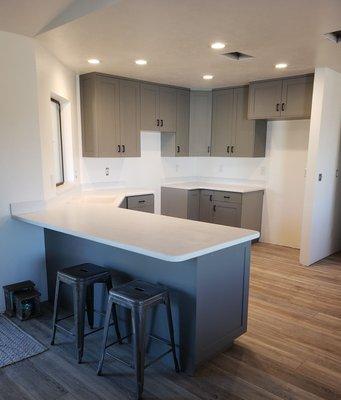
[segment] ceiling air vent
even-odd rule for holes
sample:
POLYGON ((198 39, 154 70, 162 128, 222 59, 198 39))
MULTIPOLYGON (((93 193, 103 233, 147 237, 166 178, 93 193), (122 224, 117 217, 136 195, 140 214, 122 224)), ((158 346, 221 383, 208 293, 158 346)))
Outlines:
POLYGON ((341 30, 337 30, 339 31, 336 31, 324 34, 325 37, 332 41, 336 43, 340 43, 341 41, 341 30))
POLYGON ((239 52, 235 51, 237 52, 232 52, 221 54, 224 56, 233 60, 239 61, 253 58, 253 56, 249 55, 239 52))

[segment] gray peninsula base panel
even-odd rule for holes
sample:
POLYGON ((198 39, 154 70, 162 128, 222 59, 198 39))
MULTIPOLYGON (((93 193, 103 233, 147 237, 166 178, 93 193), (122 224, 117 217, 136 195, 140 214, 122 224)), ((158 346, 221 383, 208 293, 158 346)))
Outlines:
MULTIPOLYGON (((250 259, 250 241, 196 258, 181 262, 169 262, 120 249, 73 236, 45 229, 46 258, 49 300, 53 301, 57 269, 88 262, 112 269, 114 278, 118 283, 137 278, 154 283, 164 284, 170 289, 176 342, 182 370, 193 375, 198 366, 215 355, 231 346, 234 340, 246 331, 247 323, 250 259)), ((161 306, 149 317, 149 329, 155 335, 168 338, 165 309, 161 306)), ((98 284, 95 293, 95 309, 106 309, 106 293, 98 284)), ((123 331, 130 332, 129 316, 125 310, 118 310, 123 331)), ((149 343, 149 354, 158 355, 164 349, 155 340, 149 343)), ((71 293, 63 288, 64 307, 71 306, 71 293)), ((165 362, 172 367, 172 357, 165 358, 165 362)))

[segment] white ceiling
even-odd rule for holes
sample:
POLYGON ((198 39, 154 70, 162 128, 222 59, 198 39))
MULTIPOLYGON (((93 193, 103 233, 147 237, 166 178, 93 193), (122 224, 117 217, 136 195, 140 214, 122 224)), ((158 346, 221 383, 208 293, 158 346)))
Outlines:
MULTIPOLYGON (((39 36, 39 40, 70 68, 81 73, 95 70, 113 74, 196 88, 206 88, 242 84, 254 80, 312 72, 316 66, 326 66, 341 71, 341 44, 336 44, 323 37, 324 33, 341 29, 341 0, 121 0, 117 4, 103 8, 39 36), (240 51, 254 56, 254 59, 237 62, 224 57, 219 54, 227 51, 240 51), (222 51, 213 51, 208 45, 215 40, 225 41, 228 46, 222 51), (286 62, 290 65, 286 70, 278 71, 273 66, 279 62, 286 62), (144 58, 148 60, 148 65, 143 67, 133 64, 136 58, 144 58), (87 58, 98 58, 103 62, 98 66, 92 66, 87 63, 87 58), (202 75, 206 73, 212 73, 215 77, 211 82, 203 81, 202 75)), ((68 0, 58 0, 59 5, 68 0)))

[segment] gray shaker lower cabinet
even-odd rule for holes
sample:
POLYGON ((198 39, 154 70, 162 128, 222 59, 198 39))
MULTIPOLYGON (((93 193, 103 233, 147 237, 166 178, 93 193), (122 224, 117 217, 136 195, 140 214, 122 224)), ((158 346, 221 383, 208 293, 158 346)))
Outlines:
POLYGON ((161 214, 180 218, 195 219, 200 221, 255 230, 261 232, 261 227, 263 200, 263 190, 245 193, 230 192, 204 189, 191 190, 163 187, 161 189, 161 214), (198 208, 198 198, 199 200, 199 211, 198 208), (198 218, 192 217, 198 215, 198 218), (192 212, 189 210, 196 210, 192 212))
POLYGON ((181 189, 166 187, 161 187, 161 214, 164 215, 187 219, 196 220, 200 220, 199 214, 200 200, 200 190, 193 190, 181 189))
POLYGON ((124 199, 120 206, 122 208, 126 208, 132 210, 141 211, 143 212, 154 213, 154 197, 153 193, 148 195, 143 195, 129 196, 124 199))

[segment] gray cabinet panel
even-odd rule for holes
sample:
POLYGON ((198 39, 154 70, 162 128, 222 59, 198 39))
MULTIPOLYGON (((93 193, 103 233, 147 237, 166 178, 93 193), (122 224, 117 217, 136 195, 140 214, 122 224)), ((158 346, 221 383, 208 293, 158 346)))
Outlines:
POLYGON ((288 118, 310 118, 311 110, 312 99, 313 85, 313 76, 303 76, 305 77, 289 78, 283 80, 282 93, 281 116, 288 118))
POLYGON ((212 98, 212 137, 211 156, 229 156, 235 117, 234 96, 233 89, 225 89, 213 91, 212 98))
POLYGON ((152 131, 160 129, 157 126, 157 121, 159 118, 159 85, 147 84, 142 83, 141 86, 141 130, 150 130, 152 131))
POLYGON ((177 110, 176 106, 177 94, 177 89, 167 87, 159 86, 159 107, 160 129, 161 132, 176 132, 176 114, 177 110))
POLYGON ((211 136, 212 98, 212 91, 191 91, 190 96, 190 119, 189 142, 189 152, 190 156, 210 156, 211 136))
MULTIPOLYGON (((259 150, 256 155, 255 149, 256 135, 260 135, 263 140, 263 152, 260 153, 264 156, 265 155, 266 129, 266 122, 261 133, 260 128, 260 124, 257 124, 257 121, 247 119, 248 101, 248 86, 234 89, 234 98, 236 109, 236 117, 234 131, 231 145, 231 156, 238 157, 253 157, 259 155, 259 150), (256 123, 258 128, 256 131, 256 123)), ((259 147, 260 143, 258 143, 259 147)))
POLYGON ((282 80, 272 80, 268 81, 256 82, 250 84, 249 89, 248 114, 248 118, 253 119, 267 119, 276 118, 280 117, 281 113, 281 102, 282 84, 282 80))
POLYGON ((217 224, 231 226, 236 227, 240 227, 241 223, 241 205, 236 203, 218 202, 214 202, 213 207, 212 218, 212 222, 217 224))
POLYGON ((200 204, 200 190, 189 190, 188 193, 188 213, 187 218, 191 220, 199 220, 200 204))
POLYGON ((81 111, 82 137, 83 157, 93 157, 97 156, 98 152, 98 134, 95 119, 95 80, 88 77, 84 77, 80 79, 80 89, 81 111))
POLYGON ((199 217, 200 221, 205 222, 212 222, 212 211, 213 205, 212 201, 213 195, 213 191, 203 190, 201 190, 200 196, 199 217))
POLYGON ((118 150, 118 146, 120 143, 119 116, 119 80, 111 77, 98 76, 96 78, 96 91, 95 95, 96 109, 95 116, 98 135, 98 152, 97 156, 102 157, 120 157, 120 154, 118 150))
POLYGON ((138 82, 126 80, 120 80, 120 89, 119 102, 120 106, 119 110, 120 114, 120 132, 121 140, 120 138, 121 146, 122 156, 127 157, 138 157, 141 155, 140 136, 140 85, 138 82))
POLYGON ((177 95, 176 106, 177 110, 176 117, 176 137, 175 135, 176 143, 176 153, 175 151, 176 156, 189 156, 189 129, 190 107, 190 97, 189 90, 177 90, 177 95))
POLYGON ((127 197, 127 208, 131 210, 141 211, 143 212, 154 213, 154 195, 150 194, 151 195, 145 195, 131 196, 127 197))

